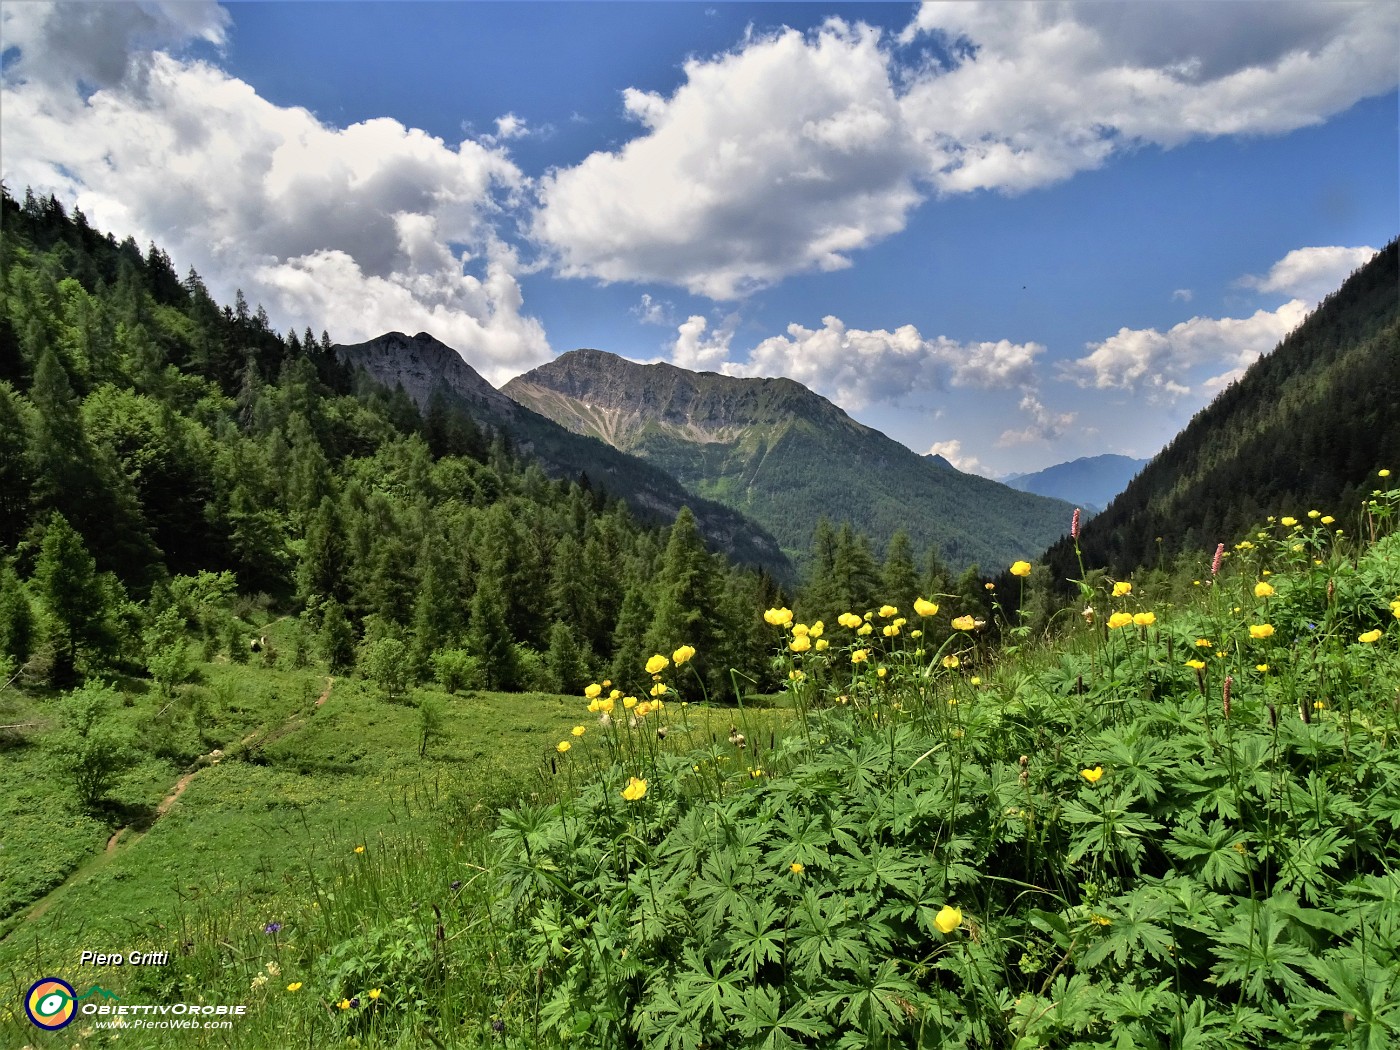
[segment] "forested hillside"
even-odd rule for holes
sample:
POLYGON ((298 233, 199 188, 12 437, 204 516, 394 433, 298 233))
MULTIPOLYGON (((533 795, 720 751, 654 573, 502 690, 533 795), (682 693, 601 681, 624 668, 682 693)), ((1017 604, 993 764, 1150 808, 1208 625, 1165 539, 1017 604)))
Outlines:
MULTIPOLYGON (((1123 573, 1185 550, 1199 550, 1239 535, 1268 516, 1355 505, 1358 494, 1371 490, 1376 464, 1400 464, 1400 242, 1394 240, 1317 307, 1304 322, 1202 411, 1128 486, 1105 511, 1086 524, 1081 540, 1085 562, 1123 573)), ((1077 575, 1073 546, 1064 539, 1047 553, 1058 579, 1077 575)))
POLYGON ((663 469, 696 494, 728 505, 764 525, 793 558, 807 551, 821 517, 850 522, 881 548, 903 530, 921 552, 931 548, 940 560, 961 570, 973 565, 998 566, 1036 553, 1061 533, 1072 509, 1059 501, 1016 491, 987 479, 950 470, 851 418, 840 407, 788 378, 744 378, 690 371, 665 363, 639 364, 599 350, 576 350, 508 382, 502 392, 578 433, 596 436, 663 469))
POLYGON ((578 689, 588 679, 638 665, 658 639, 687 638, 714 681, 731 665, 760 676, 763 669, 750 641, 757 610, 772 597, 769 580, 708 553, 688 511, 665 531, 640 525, 623 503, 575 480, 552 480, 457 405, 423 416, 402 389, 391 391, 338 363, 328 334, 274 332, 263 309, 216 304, 194 270, 180 278, 163 250, 105 236, 52 198, 16 200, 4 194, 0 297, 0 659, 36 680, 65 685, 106 666, 153 667, 183 627, 204 637, 205 653, 243 658, 248 645, 224 610, 236 592, 301 617, 297 650, 321 653, 333 669, 391 670, 410 679, 436 673, 494 688, 578 689))

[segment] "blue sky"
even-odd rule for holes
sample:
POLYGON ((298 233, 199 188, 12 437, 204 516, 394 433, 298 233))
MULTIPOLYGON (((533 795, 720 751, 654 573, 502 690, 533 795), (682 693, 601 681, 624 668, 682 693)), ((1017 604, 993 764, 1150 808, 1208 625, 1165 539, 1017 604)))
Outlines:
POLYGON ((1390 3, 1137 2, 1116 4, 354 3, 3 4, 0 168, 7 185, 55 192, 100 226, 163 244, 181 269, 194 265, 221 299, 240 287, 281 325, 325 327, 337 341, 357 341, 390 329, 434 332, 496 384, 580 345, 739 375, 791 375, 919 452, 937 450, 964 468, 998 476, 1107 451, 1147 457, 1400 227, 1400 15, 1390 3))

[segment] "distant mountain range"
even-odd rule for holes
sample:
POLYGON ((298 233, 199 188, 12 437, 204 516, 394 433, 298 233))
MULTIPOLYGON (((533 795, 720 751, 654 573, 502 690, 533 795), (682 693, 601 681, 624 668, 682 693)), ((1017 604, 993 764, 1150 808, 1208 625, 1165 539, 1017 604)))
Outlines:
POLYGON ((977 562, 990 570, 1036 553, 1067 529, 1071 510, 1064 502, 1015 490, 924 457, 855 420, 835 404, 787 378, 741 378, 689 371, 669 364, 639 364, 597 349, 570 352, 506 384, 501 392, 576 433, 596 437, 667 472, 689 490, 738 510, 766 527, 794 560, 805 556, 815 524, 824 515, 836 523, 847 521, 871 537, 879 550, 897 530, 907 531, 917 550, 935 546, 946 563, 957 569, 977 562))
POLYGON ((333 348, 340 361, 362 370, 391 390, 399 385, 425 414, 436 398, 465 411, 478 425, 508 437, 517 450, 534 458, 549 475, 577 480, 585 476, 593 486, 627 502, 640 518, 670 522, 683 506, 689 506, 710 545, 742 563, 764 567, 779 579, 792 579, 794 570, 773 536, 756 523, 728 507, 687 491, 664 471, 592 437, 577 435, 495 389, 451 348, 426 332, 410 337, 399 332, 392 332, 360 344, 338 344, 333 348))
POLYGON ((1082 458, 1052 466, 1036 472, 1013 475, 1002 479, 1004 483, 1016 489, 1064 500, 1081 507, 1087 512, 1096 513, 1105 508, 1108 504, 1149 461, 1115 454, 1105 454, 1082 458))
MULTIPOLYGON (((1207 562, 1217 543, 1233 544, 1272 515, 1291 515, 1306 523, 1309 509, 1336 516, 1339 522, 1355 523, 1361 498, 1382 484, 1377 469, 1400 469, 1400 241, 1393 241, 1317 307, 1275 350, 1256 361, 1237 382, 1225 389, 1084 528, 1081 540, 1087 564, 1108 566, 1120 574, 1184 551, 1207 562)), ((1077 568, 1072 548, 1063 541, 1046 554, 1061 579, 1077 568)))

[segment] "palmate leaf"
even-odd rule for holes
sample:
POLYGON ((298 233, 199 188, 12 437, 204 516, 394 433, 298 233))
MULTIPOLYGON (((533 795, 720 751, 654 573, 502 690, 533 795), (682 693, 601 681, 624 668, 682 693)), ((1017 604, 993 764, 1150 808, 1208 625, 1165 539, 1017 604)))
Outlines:
POLYGON ((1351 840, 1337 828, 1325 828, 1297 843, 1281 867, 1279 874, 1279 886, 1296 891, 1305 898, 1316 900, 1323 891, 1329 890, 1335 880, 1326 873, 1326 869, 1335 869, 1341 856, 1351 848, 1351 840))
POLYGON ((1306 992, 1308 985, 1300 970, 1311 957, 1307 950, 1291 941, 1288 936, 1290 921, 1273 899, 1260 902, 1242 901, 1234 922, 1222 930, 1214 947, 1217 962, 1213 970, 1217 984, 1241 984, 1246 995, 1260 1003, 1269 1001, 1279 986, 1292 996, 1306 992))
POLYGON ((885 1035, 893 1035, 918 1014, 917 1003, 923 995, 915 984, 900 974, 895 960, 885 960, 873 972, 867 971, 864 979, 813 997, 813 1006, 828 1017, 836 1014, 838 1024, 862 1030, 868 1034, 878 1031, 885 1035))
POLYGON ((1228 828, 1221 820, 1214 820, 1206 831, 1184 824, 1174 830, 1171 839, 1163 845, 1167 853, 1188 863, 1208 885, 1214 888, 1237 889, 1245 883, 1248 873, 1254 865, 1246 846, 1248 838, 1246 833, 1228 828))
POLYGON ((869 949, 864 940, 861 928, 853 919, 851 904, 842 896, 832 895, 820 898, 809 891, 794 909, 795 928, 789 931, 788 963, 802 975, 805 982, 811 983, 823 975, 861 969, 869 962, 869 949))
POLYGON ((781 927, 778 909, 769 901, 745 901, 736 911, 727 940, 735 966, 752 979, 762 965, 769 962, 780 963, 785 932, 781 927))
POLYGON ((632 1020, 633 1029, 642 1037, 646 1046, 655 1050, 698 1050, 704 1043, 703 1032, 694 1021, 686 1022, 681 1008, 665 982, 655 981, 651 993, 634 1014, 632 1020))
POLYGON ((1130 959, 1143 960, 1154 958, 1161 961, 1170 961, 1174 935, 1165 923, 1169 916, 1169 904, 1152 888, 1140 888, 1131 894, 1106 902, 1102 909, 1111 922, 1105 929, 1103 937, 1088 949, 1078 963, 1081 969, 1092 969, 1111 955, 1118 966, 1123 967, 1130 959))
POLYGON ((751 1039, 761 1039, 755 1045, 761 1050, 785 1050, 802 1045, 793 1036, 815 1039, 829 1035, 834 1030, 815 1011, 811 1003, 804 999, 783 1012, 778 991, 766 986, 758 986, 745 990, 742 1010, 735 1022, 741 1034, 751 1039))
POLYGON ((849 857, 837 859, 835 863, 844 883, 869 891, 879 888, 893 889, 905 897, 913 897, 918 895, 920 866, 906 859, 905 851, 885 846, 874 840, 867 851, 858 849, 849 857))
POLYGON ((729 1015, 743 1007, 742 986, 739 975, 728 971, 728 960, 722 958, 704 959, 692 946, 684 950, 684 969, 678 975, 675 986, 675 997, 682 1005, 683 1017, 701 1022, 702 1026, 723 1028, 731 1024, 729 1015))
POLYGON ((1355 1050, 1390 1050, 1400 1043, 1400 973, 1363 954, 1352 945, 1324 959, 1311 961, 1308 968, 1326 987, 1325 991, 1309 989, 1300 998, 1303 1003, 1331 1017, 1333 1028, 1341 1027, 1342 1017, 1351 1015, 1351 1028, 1346 1037, 1346 1045, 1355 1050))

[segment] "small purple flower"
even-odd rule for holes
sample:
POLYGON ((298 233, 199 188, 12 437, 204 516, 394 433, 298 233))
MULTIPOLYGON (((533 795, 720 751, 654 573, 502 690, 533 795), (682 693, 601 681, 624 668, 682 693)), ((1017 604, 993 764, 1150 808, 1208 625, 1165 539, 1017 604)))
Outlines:
POLYGON ((282 928, 282 924, 279 922, 273 921, 266 924, 264 928, 264 933, 271 935, 277 934, 282 928))

